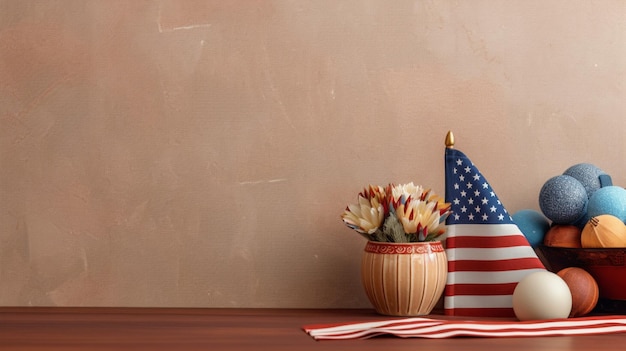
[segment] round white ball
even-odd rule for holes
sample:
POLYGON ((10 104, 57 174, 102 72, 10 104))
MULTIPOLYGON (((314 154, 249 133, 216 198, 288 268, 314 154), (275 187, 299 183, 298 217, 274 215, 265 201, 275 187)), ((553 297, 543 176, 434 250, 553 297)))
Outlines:
POLYGON ((572 304, 572 295, 566 282, 556 274, 548 271, 539 271, 525 276, 517 285, 513 294, 513 307, 516 317, 521 321, 567 318, 571 312, 572 304))

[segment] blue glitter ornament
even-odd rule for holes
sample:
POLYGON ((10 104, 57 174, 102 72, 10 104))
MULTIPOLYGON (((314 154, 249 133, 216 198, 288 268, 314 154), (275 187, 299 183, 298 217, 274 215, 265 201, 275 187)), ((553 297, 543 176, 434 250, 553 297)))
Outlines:
POLYGON ((573 177, 566 175, 560 175, 550 178, 543 186, 539 195, 539 203, 541 210, 546 217, 557 224, 572 224, 576 222, 586 214, 588 200, 587 193, 582 183, 573 177))
POLYGON ((584 187, 587 193, 587 197, 590 198, 593 193, 602 187, 600 179, 600 175, 607 175, 604 171, 592 164, 588 163, 581 163, 572 166, 567 169, 563 174, 568 175, 578 180, 584 187))

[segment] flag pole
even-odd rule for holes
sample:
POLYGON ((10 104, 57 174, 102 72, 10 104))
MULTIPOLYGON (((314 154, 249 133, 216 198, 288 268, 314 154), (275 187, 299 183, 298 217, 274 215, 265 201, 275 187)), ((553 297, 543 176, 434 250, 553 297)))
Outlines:
POLYGON ((454 148, 454 137, 452 131, 448 131, 445 140, 445 144, 446 148, 454 148))

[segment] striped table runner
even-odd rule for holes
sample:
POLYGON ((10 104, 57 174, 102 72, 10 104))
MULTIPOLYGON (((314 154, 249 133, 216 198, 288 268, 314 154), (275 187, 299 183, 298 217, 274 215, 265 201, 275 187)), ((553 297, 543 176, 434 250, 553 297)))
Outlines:
POLYGON ((605 334, 626 332, 626 316, 593 316, 587 317, 534 321, 469 321, 445 320, 421 317, 378 321, 327 325, 309 325, 303 327, 304 331, 317 340, 364 339, 382 335, 390 335, 405 338, 428 338, 432 339, 458 337, 535 337, 552 336, 605 334))

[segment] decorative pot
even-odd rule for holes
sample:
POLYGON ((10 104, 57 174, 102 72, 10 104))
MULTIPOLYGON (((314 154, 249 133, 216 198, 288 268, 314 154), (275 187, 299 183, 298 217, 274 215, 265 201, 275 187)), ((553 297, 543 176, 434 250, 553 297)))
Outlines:
POLYGON ((361 268, 362 282, 367 296, 377 312, 384 315, 399 316, 416 316, 429 314, 442 296, 445 287, 447 276, 447 257, 441 242, 389 243, 368 241, 363 254, 361 268))

